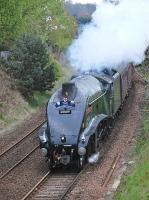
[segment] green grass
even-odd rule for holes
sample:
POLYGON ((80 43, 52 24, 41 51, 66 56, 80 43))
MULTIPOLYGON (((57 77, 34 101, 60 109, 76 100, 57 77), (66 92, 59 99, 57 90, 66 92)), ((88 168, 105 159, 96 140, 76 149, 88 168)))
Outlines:
POLYGON ((135 150, 137 155, 140 155, 141 157, 142 153, 148 149, 149 145, 149 116, 146 116, 146 118, 144 122, 143 123, 142 131, 140 135, 137 140, 138 140, 135 150))
MULTIPOLYGON (((143 158, 141 162, 137 164, 136 168, 133 172, 132 174, 125 178, 124 179, 121 185, 116 194, 114 199, 117 200, 148 200, 149 198, 149 157, 148 159, 146 155, 146 158, 143 158)), ((146 152, 145 150, 144 153, 149 155, 149 148, 146 152)))
POLYGON ((145 80, 149 81, 149 72, 148 65, 145 65, 143 64, 137 68, 137 70, 142 76, 142 78, 143 76, 145 80))
POLYGON ((47 101, 49 99, 50 95, 50 93, 48 92, 42 92, 36 91, 35 93, 34 91, 33 97, 28 98, 28 102, 31 107, 35 109, 42 107, 47 101))
POLYGON ((0 114, 0 120, 3 121, 4 121, 4 116, 1 112, 0 114))
MULTIPOLYGON (((142 136, 141 140, 140 138, 136 147, 136 152, 135 157, 136 161, 136 165, 133 170, 128 176, 124 177, 119 188, 115 195, 114 199, 117 200, 149 200, 149 140, 144 140, 142 136)), ((149 139, 149 135, 148 134, 148 139, 149 139)))
POLYGON ((30 113, 34 111, 29 105, 25 104, 19 104, 10 110, 9 111, 9 108, 7 114, 6 112, 4 113, 1 112, 0 115, 0 128, 2 125, 3 129, 7 129, 8 128, 14 124, 16 124, 16 123, 21 121, 25 119, 25 116, 26 118, 29 114, 30 113))
POLYGON ((134 159, 136 160, 136 164, 132 172, 127 176, 123 178, 122 182, 115 195, 114 199, 117 200, 149 200, 149 115, 146 115, 145 118, 144 122, 142 126, 142 130, 140 134, 140 136, 138 136, 137 143, 135 149, 134 159))

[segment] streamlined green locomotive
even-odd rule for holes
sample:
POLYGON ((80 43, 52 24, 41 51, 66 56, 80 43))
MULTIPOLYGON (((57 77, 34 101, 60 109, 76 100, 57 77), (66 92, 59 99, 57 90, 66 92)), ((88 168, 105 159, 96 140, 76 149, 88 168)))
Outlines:
POLYGON ((114 119, 121 108, 132 84, 133 64, 125 65, 120 67, 106 68, 100 72, 92 71, 85 73, 73 78, 69 82, 62 84, 61 88, 53 94, 48 103, 47 108, 47 121, 41 129, 39 135, 40 143, 40 147, 44 156, 48 158, 49 167, 53 168, 59 165, 75 165, 77 168, 82 169, 85 163, 88 162, 93 163, 97 161, 99 157, 103 138, 110 132, 114 119))

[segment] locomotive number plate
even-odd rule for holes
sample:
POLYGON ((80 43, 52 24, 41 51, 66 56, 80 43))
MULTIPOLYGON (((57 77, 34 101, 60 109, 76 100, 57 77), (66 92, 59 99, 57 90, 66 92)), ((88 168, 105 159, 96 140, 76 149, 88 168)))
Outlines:
POLYGON ((59 110, 59 114, 71 114, 71 110, 59 110))

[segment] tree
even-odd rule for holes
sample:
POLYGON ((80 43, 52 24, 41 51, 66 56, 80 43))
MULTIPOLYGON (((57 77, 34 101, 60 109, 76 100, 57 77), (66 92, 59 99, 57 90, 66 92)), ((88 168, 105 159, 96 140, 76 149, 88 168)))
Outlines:
POLYGON ((20 1, 14 0, 10 0, 4 1, 6 0, 1 0, 0 5, 0 50, 3 49, 7 49, 10 44, 14 39, 14 38, 18 36, 20 31, 21 27, 22 20, 20 16, 20 1))
POLYGON ((28 96, 33 93, 33 91, 37 90, 40 91, 44 91, 52 88, 53 84, 57 77, 58 71, 58 66, 53 60, 49 58, 49 55, 47 49, 45 45, 39 37, 36 37, 32 35, 24 34, 22 37, 17 40, 15 48, 13 49, 9 64, 6 65, 6 69, 9 74, 14 77, 17 86, 24 96, 28 96))
POLYGON ((64 2, 61 0, 51 0, 50 3, 49 7, 47 7, 47 12, 46 12, 48 17, 47 20, 47 27, 46 25, 47 31, 47 43, 51 46, 53 51, 59 53, 66 49, 71 42, 76 32, 77 25, 75 20, 74 17, 69 16, 65 10, 64 6, 64 2))
POLYGON ((33 1, 27 0, 0 0, 0 50, 7 50, 11 48, 14 44, 16 39, 24 33, 28 33, 38 35, 42 38, 42 40, 49 43, 55 51, 56 46, 60 52, 67 47, 75 33, 75 23, 73 18, 67 15, 64 9, 63 0, 31 0, 33 1))

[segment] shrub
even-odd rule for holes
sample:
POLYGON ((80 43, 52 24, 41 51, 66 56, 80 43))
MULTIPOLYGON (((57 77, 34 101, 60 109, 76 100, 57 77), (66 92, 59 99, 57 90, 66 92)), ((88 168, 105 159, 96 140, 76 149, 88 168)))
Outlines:
POLYGON ((57 62, 56 64, 52 59, 50 59, 47 49, 45 45, 41 40, 40 38, 32 35, 24 34, 23 36, 16 41, 16 45, 12 51, 11 56, 9 61, 6 65, 6 69, 9 74, 14 77, 16 85, 25 97, 27 97, 33 93, 33 91, 37 90, 40 91, 44 91, 52 88, 54 82, 57 78, 58 70, 57 62))

